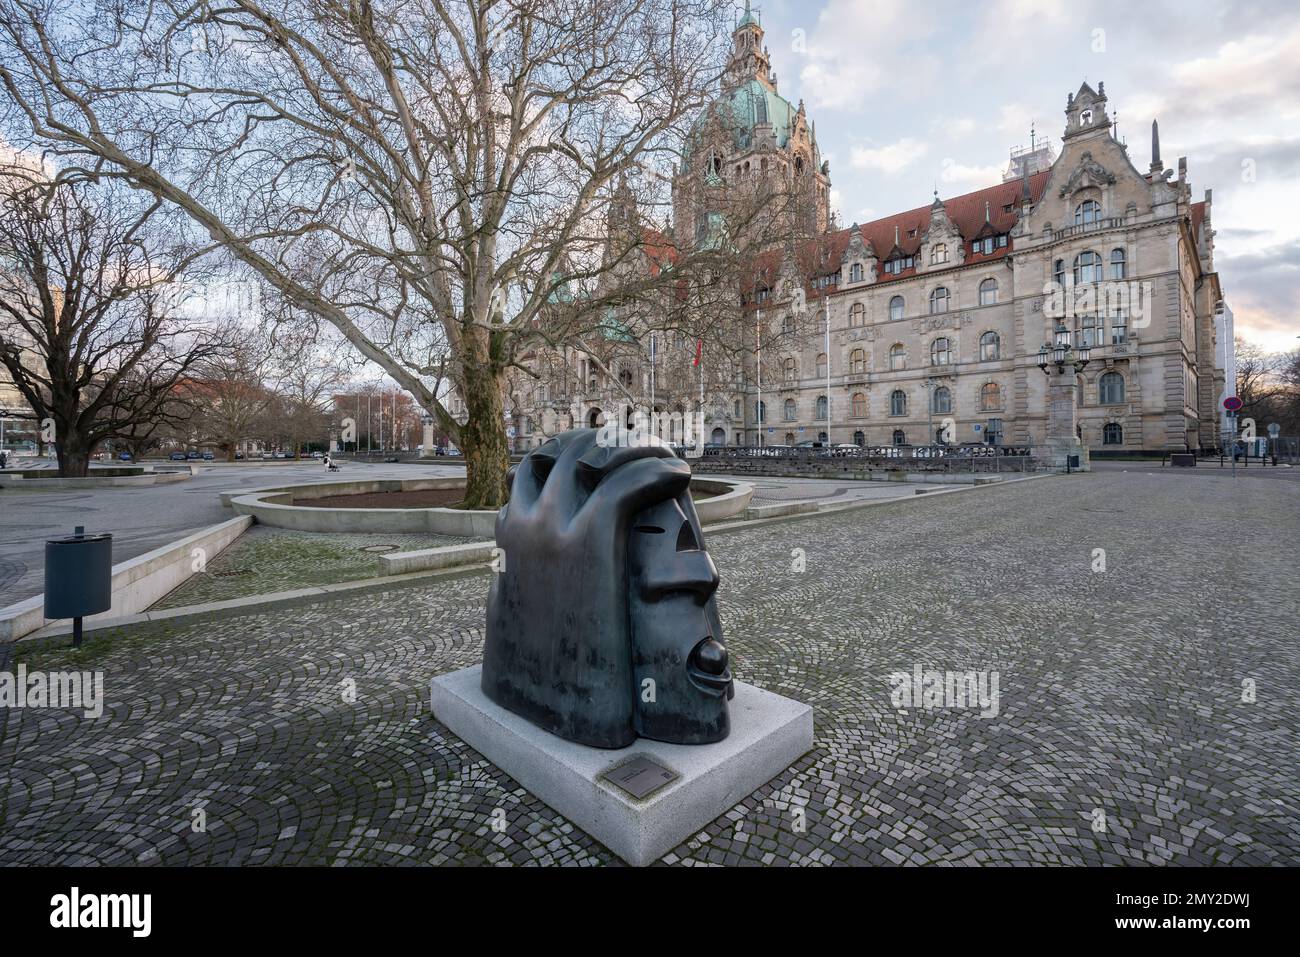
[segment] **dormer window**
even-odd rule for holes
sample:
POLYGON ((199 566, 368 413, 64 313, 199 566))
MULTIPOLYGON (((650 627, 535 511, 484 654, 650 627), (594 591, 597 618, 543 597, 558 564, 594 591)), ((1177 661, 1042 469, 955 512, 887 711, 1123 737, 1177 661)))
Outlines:
POLYGON ((771 289, 768 287, 759 287, 756 293, 755 298, 756 302, 765 302, 769 300, 771 296, 771 289))
POLYGON ((915 263, 914 256, 903 256, 887 261, 884 266, 885 272, 892 275, 898 275, 904 270, 913 267, 915 263))
POLYGON ((862 264, 858 263, 853 263, 850 268, 850 282, 862 282, 864 273, 862 264))
POLYGON ((995 249, 1007 247, 1008 242, 1006 233, 994 236, 990 236, 979 239, 973 241, 971 247, 972 253, 988 255, 993 253, 995 249))
POLYGON ((932 265, 947 263, 949 258, 948 250, 945 244, 937 244, 932 247, 930 261, 932 265))

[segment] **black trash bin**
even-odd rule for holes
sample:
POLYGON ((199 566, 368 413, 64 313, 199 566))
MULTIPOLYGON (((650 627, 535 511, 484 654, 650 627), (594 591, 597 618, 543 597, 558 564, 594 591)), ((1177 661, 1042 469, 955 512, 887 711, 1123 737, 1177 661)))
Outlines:
POLYGON ((45 577, 44 614, 47 619, 74 619, 74 647, 80 646, 82 637, 82 617, 109 611, 112 599, 112 534, 85 535, 83 527, 78 526, 72 536, 60 539, 47 540, 45 550, 45 577))

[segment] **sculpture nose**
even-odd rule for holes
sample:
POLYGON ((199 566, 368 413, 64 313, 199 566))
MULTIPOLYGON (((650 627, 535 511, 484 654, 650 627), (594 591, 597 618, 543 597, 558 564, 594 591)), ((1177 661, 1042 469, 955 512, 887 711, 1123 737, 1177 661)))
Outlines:
POLYGON ((701 605, 715 593, 719 582, 718 571, 707 551, 675 551, 670 559, 663 560, 647 573, 641 588, 643 597, 649 600, 658 600, 674 592, 692 593, 701 605))

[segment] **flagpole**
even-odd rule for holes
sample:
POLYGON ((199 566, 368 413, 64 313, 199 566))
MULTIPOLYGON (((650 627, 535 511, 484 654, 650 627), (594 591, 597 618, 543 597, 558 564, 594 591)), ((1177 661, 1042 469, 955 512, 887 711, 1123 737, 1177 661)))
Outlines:
POLYGON ((650 396, 649 423, 652 434, 657 434, 655 411, 655 386, 657 346, 656 336, 652 333, 650 337, 651 368, 650 373, 650 396))
POLYGON ((826 326, 825 339, 825 344, 827 360, 826 381, 826 397, 827 449, 831 444, 831 363, 829 295, 824 293, 825 309, 825 322, 826 326))
POLYGON ((756 415, 758 438, 758 447, 763 448, 762 384, 761 375, 761 307, 757 307, 756 312, 756 376, 757 398, 755 409, 756 415))

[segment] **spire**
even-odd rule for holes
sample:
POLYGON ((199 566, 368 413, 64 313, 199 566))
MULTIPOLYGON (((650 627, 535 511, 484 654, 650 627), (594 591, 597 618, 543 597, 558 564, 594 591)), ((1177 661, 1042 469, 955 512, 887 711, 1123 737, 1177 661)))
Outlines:
POLYGON ((1150 171, 1156 173, 1163 170, 1163 165, 1160 154, 1159 132, 1158 127, 1158 121, 1153 118, 1152 127, 1151 151, 1152 155, 1150 171))
POLYGON ((1022 207, 1029 207, 1032 203, 1029 179, 1028 162, 1021 164, 1021 203, 1022 207))

